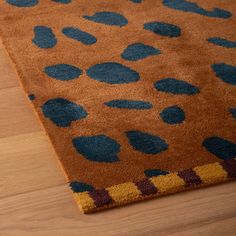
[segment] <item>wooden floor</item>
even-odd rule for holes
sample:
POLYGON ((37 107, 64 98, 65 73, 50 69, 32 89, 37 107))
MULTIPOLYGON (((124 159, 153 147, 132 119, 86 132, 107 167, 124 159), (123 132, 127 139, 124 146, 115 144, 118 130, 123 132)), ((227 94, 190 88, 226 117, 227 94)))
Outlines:
POLYGON ((104 236, 117 235, 137 236, 142 235, 148 236, 177 235, 185 236, 196 235, 208 235, 221 236, 236 235, 236 182, 216 186, 177 194, 132 205, 85 216, 79 211, 67 186, 62 172, 58 164, 51 146, 32 110, 28 105, 27 99, 18 83, 17 78, 3 47, 0 42, 0 236, 81 236, 100 235, 104 236))

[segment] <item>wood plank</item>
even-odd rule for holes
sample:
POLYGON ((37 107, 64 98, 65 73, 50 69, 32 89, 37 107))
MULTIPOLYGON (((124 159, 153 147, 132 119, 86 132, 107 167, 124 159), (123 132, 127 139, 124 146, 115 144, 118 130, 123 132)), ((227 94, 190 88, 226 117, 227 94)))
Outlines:
POLYGON ((210 236, 208 235, 216 236, 220 236, 224 235, 228 236, 235 235, 236 227, 236 218, 234 215, 232 218, 228 218, 214 222, 200 225, 197 226, 199 227, 194 227, 191 229, 185 231, 177 232, 169 235, 174 236, 179 236, 177 235, 185 236, 190 236, 188 235, 196 236, 200 236, 198 235, 205 236, 210 236))
POLYGON ((0 198, 2 197, 40 189, 58 185, 66 182, 63 174, 59 167, 58 162, 56 158, 53 154, 52 148, 45 135, 42 131, 38 132, 31 133, 10 137, 0 139, 0 148, 1 152, 0 159, 0 198))
POLYGON ((19 86, 19 84, 16 78, 17 78, 17 76, 11 65, 10 59, 7 55, 6 51, 1 42, 0 40, 0 89, 3 88, 5 88, 19 86))
POLYGON ((31 108, 27 103, 26 97, 23 93, 21 87, 12 87, 10 88, 0 89, 0 138, 4 137, 17 135, 19 134, 37 131, 43 130, 31 108))
POLYGON ((236 193, 235 182, 230 183, 173 195, 128 206, 89 215, 84 215, 79 212, 69 192, 68 187, 64 185, 6 198, 0 200, 0 229, 1 235, 22 236, 49 236, 53 235, 62 236, 71 235, 69 236, 112 235, 127 235, 131 236, 148 235, 200 235, 221 235, 225 232, 227 236, 235 235, 236 217, 236 193))

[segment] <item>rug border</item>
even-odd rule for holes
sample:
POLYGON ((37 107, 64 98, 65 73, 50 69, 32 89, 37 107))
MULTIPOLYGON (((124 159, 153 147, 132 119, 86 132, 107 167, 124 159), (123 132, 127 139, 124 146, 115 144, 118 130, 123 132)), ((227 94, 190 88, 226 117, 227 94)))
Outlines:
POLYGON ((73 192, 73 195, 81 211, 86 214, 96 212, 105 209, 111 208, 149 199, 184 191, 208 186, 226 182, 236 179, 236 158, 227 160, 194 167, 193 168, 170 173, 166 175, 161 175, 143 179, 138 181, 132 181, 119 184, 109 187, 101 189, 95 189, 91 191, 77 192, 73 192))

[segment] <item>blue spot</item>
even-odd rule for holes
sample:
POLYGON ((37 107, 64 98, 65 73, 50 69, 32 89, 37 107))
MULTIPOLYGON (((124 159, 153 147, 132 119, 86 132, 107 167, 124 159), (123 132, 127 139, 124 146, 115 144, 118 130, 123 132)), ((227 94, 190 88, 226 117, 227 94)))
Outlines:
POLYGON ((68 37, 76 40, 81 42, 86 45, 91 45, 95 43, 96 43, 97 39, 92 35, 86 32, 79 30, 81 29, 70 27, 66 27, 62 29, 63 34, 64 34, 68 37))
POLYGON ((185 119, 185 113, 180 107, 176 106, 172 106, 164 109, 160 114, 160 115, 164 122, 166 122, 168 124, 178 124, 182 123, 185 119))
POLYGON ((36 5, 37 3, 38 5, 38 0, 6 0, 6 2, 12 5, 19 7, 31 7, 36 5))
POLYGON ((134 109, 141 110, 150 109, 152 108, 152 104, 148 102, 141 101, 127 100, 114 100, 107 102, 104 104, 110 107, 118 108, 122 109, 134 109))
POLYGON ((52 0, 55 2, 60 3, 67 4, 71 3, 71 0, 52 0))
POLYGON ((36 100, 35 99, 35 95, 33 94, 29 94, 28 97, 30 101, 36 100))
POLYGON ((164 170, 156 169, 148 169, 144 171, 144 172, 147 178, 148 177, 152 177, 156 176, 165 175, 169 174, 169 172, 164 170))
POLYGON ((134 3, 142 3, 144 1, 142 0, 130 0, 134 3))
POLYGON ((229 110, 232 115, 233 118, 236 118, 236 108, 232 108, 229 110))
POLYGON ((99 23, 106 24, 106 25, 119 26, 121 27, 126 25, 128 24, 128 20, 123 16, 120 14, 113 12, 100 12, 96 13, 92 16, 83 16, 85 19, 99 23))
POLYGON ((60 127, 66 127, 70 126, 71 122, 85 118, 87 114, 86 110, 81 106, 69 101, 69 100, 61 98, 57 98, 55 99, 51 99, 44 103, 42 107, 42 111, 45 117, 49 118, 53 123, 60 127))
POLYGON ((235 48, 236 46, 236 42, 230 41, 226 39, 217 37, 212 37, 214 38, 209 38, 207 39, 208 41, 209 42, 217 45, 220 46, 228 48, 235 48))
POLYGON ((141 152, 148 154, 155 154, 159 153, 168 149, 168 145, 164 140, 157 136, 156 136, 146 133, 138 131, 127 131, 126 134, 129 140, 129 142, 133 147, 135 149, 141 152))
POLYGON ((65 64, 56 64, 58 65, 49 66, 44 69, 44 71, 48 76, 53 78, 57 80, 68 81, 66 80, 71 80, 77 78, 82 74, 82 70, 77 67, 71 65, 65 64))
POLYGON ((215 8, 211 11, 206 10, 200 7, 199 7, 197 3, 190 2, 185 0, 163 0, 162 3, 166 6, 173 9, 182 11, 187 12, 197 13, 198 14, 210 17, 223 18, 228 18, 232 16, 233 15, 229 12, 222 9, 216 8, 215 8))
POLYGON ((35 35, 32 41, 35 45, 41 48, 52 48, 56 45, 57 41, 57 40, 53 32, 49 27, 43 26, 38 26, 34 27, 34 33, 35 35))
POLYGON ((80 192, 90 191, 94 190, 94 187, 92 185, 81 182, 74 181, 70 183, 70 186, 73 192, 79 193, 80 192))
POLYGON ((110 138, 110 137, 103 135, 98 135, 96 136, 87 136, 77 137, 72 140, 74 146, 77 151, 78 152, 83 155, 86 159, 93 161, 100 162, 105 162, 110 163, 119 161, 119 159, 117 155, 120 151, 120 144, 118 144, 115 140, 110 138))
POLYGON ((218 78, 219 78, 226 83, 228 83, 232 85, 236 85, 236 66, 229 65, 224 63, 220 63, 218 64, 214 64, 211 66, 215 73, 218 78))
POLYGON ((135 82, 139 80, 140 78, 139 73, 121 64, 113 62, 106 62, 108 63, 97 64, 91 67, 87 70, 87 74, 90 78, 103 82, 111 84, 121 84, 135 82))
POLYGON ((173 78, 165 78, 155 83, 154 86, 158 91, 166 92, 167 93, 178 94, 191 95, 199 93, 199 89, 196 87, 184 81, 175 79, 173 78))
POLYGON ((134 43, 136 44, 129 45, 124 51, 121 55, 123 59, 125 59, 131 61, 137 61, 141 59, 143 59, 149 56, 161 54, 160 50, 150 46, 142 44, 143 43, 134 43))
POLYGON ((145 23, 144 25, 144 29, 151 31, 162 36, 173 37, 179 37, 181 34, 181 29, 177 26, 175 25, 162 22, 151 22, 149 23, 145 23))
POLYGON ((206 139, 205 139, 203 143, 203 146, 210 152, 219 158, 226 160, 231 159, 236 157, 236 144, 232 142, 219 137, 210 137, 206 139))

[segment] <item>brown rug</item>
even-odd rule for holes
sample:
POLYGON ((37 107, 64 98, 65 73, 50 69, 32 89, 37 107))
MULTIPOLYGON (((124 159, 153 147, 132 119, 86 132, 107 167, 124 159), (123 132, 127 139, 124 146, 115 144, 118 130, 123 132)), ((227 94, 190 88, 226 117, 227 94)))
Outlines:
POLYGON ((5 0, 0 2, 0 29, 3 42, 17 70, 20 80, 50 139, 62 164, 75 197, 82 211, 88 213, 102 209, 189 189, 222 182, 236 178, 236 14, 236 2, 216 0, 29 0, 5 0))

